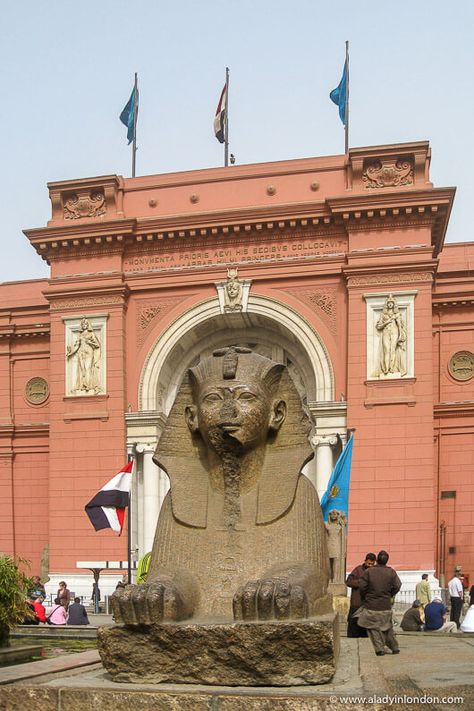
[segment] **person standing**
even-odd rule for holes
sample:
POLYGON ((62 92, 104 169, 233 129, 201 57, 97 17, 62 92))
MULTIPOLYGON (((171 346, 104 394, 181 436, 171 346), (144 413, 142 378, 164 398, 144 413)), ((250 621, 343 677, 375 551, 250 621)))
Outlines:
POLYGON ((377 556, 377 566, 367 568, 359 581, 359 590, 362 601, 362 607, 355 615, 358 619, 359 625, 366 628, 377 656, 383 656, 385 652, 385 646, 389 647, 393 654, 398 654, 400 650, 396 636, 393 629, 392 610, 392 598, 397 594, 401 587, 401 581, 393 568, 386 566, 390 555, 382 549, 377 556))
POLYGON ((455 622, 458 629, 460 628, 460 617, 462 609, 464 597, 464 589, 460 577, 460 573, 456 572, 453 577, 448 583, 448 589, 450 597, 451 610, 450 615, 450 621, 455 622))
POLYGON ((75 597, 73 602, 70 606, 68 612, 68 616, 67 625, 86 625, 90 624, 85 606, 81 602, 80 597, 75 597))
POLYGON ((425 606, 431 602, 432 596, 431 589, 430 585, 428 581, 428 574, 422 574, 422 579, 416 586, 416 599, 420 601, 420 612, 423 619, 424 616, 424 610, 425 606))
POLYGON ((375 566, 376 558, 375 553, 367 553, 363 564, 356 566, 348 576, 346 580, 346 585, 351 588, 350 606, 347 621, 347 636, 352 638, 367 637, 367 630, 359 625, 357 618, 354 617, 354 613, 360 608, 362 602, 359 590, 359 583, 360 579, 367 568, 375 566))
POLYGON ((64 580, 59 583, 59 588, 57 592, 57 597, 59 600, 59 604, 61 604, 67 612, 69 606, 71 594, 67 587, 67 584, 64 580))

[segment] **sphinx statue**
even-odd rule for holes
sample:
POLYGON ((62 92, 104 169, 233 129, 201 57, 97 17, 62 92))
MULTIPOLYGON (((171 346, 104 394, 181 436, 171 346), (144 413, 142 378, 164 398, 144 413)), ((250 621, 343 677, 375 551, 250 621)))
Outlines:
MULTIPOLYGON (((313 455, 308 439, 310 421, 285 367, 242 347, 233 346, 216 351, 189 371, 180 388, 155 454, 155 461, 169 476, 171 486, 160 511, 147 580, 144 584, 119 586, 111 599, 115 620, 131 632, 159 628, 177 640, 175 622, 184 621, 200 626, 197 635, 219 623, 232 625, 233 637, 250 622, 287 622, 312 619, 331 612, 331 596, 327 591, 329 579, 326 529, 315 488, 300 470, 313 455)), ((174 674, 159 679, 178 680, 174 674)), ((191 675, 191 680, 209 680, 191 675)), ((99 651, 106 645, 99 641, 99 651)), ((107 667, 114 670, 114 660, 107 667)))

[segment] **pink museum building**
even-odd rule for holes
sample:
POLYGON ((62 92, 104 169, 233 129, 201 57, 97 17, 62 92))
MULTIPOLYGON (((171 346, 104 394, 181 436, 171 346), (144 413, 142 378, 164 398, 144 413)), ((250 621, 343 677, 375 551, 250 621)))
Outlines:
MULTIPOLYGON (((314 459, 304 470, 321 495, 350 429, 355 429, 348 532, 348 569, 362 561, 366 552, 387 549, 408 590, 426 572, 443 583, 458 565, 474 578, 474 242, 444 245, 455 188, 434 187, 429 177, 430 147, 424 142, 350 149, 349 154, 125 179, 116 175, 49 183, 52 217, 46 226, 24 231, 32 246, 51 267, 50 279, 0 284, 0 418, 1 550, 30 559, 33 573, 49 574, 51 592, 63 578, 77 594, 90 595, 92 577, 81 561, 126 561, 126 536, 118 537, 109 529, 96 534, 84 512, 84 504, 125 464, 128 453, 136 453, 137 469, 132 495, 132 546, 136 557, 150 550, 160 506, 168 487, 167 476, 154 465, 152 456, 185 369, 218 347, 239 342, 286 364, 312 416, 314 459), (229 282, 238 283, 237 298, 230 297, 229 282)), ((112 569, 100 584, 103 593, 110 592, 123 573, 112 569)))

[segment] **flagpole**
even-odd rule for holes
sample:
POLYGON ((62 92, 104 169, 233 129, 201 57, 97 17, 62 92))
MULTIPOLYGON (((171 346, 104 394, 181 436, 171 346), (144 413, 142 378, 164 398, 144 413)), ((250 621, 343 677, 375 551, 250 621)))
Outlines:
POLYGON ((346 41, 346 85, 345 108, 345 154, 348 154, 349 146, 349 41, 346 41))
POLYGON ((137 121, 138 113, 138 82, 137 73, 135 73, 134 94, 135 98, 134 115, 133 139, 132 152, 132 177, 135 177, 136 171, 136 153, 137 149, 136 136, 137 121))
POLYGON ((226 95, 225 118, 224 134, 225 136, 225 167, 228 167, 229 139, 228 141, 229 135, 228 105, 229 101, 229 69, 230 68, 226 67, 226 95))
MULTIPOLYGON (((132 491, 132 487, 130 487, 127 516, 128 516, 127 524, 127 556, 128 574, 127 576, 128 584, 132 584, 132 557, 131 553, 132 541, 132 524, 131 507, 132 491)), ((128 462, 134 459, 134 452, 128 454, 128 462)), ((133 474, 133 467, 132 472, 133 474)))

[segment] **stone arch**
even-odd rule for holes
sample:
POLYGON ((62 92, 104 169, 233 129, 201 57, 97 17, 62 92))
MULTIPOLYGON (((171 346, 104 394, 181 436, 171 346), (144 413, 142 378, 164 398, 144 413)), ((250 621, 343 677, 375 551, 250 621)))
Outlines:
POLYGON ((139 411, 169 411, 177 389, 186 369, 202 355, 206 355, 216 348, 229 343, 250 343, 259 351, 288 364, 296 385, 304 391, 309 402, 322 402, 334 400, 334 375, 329 355, 320 337, 304 318, 287 305, 265 296, 250 294, 247 311, 243 313, 221 314, 217 298, 199 303, 173 321, 161 334, 150 350, 143 367, 139 387, 139 411))

